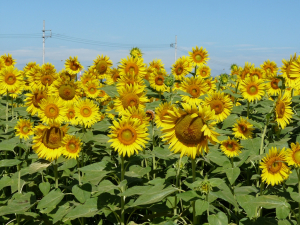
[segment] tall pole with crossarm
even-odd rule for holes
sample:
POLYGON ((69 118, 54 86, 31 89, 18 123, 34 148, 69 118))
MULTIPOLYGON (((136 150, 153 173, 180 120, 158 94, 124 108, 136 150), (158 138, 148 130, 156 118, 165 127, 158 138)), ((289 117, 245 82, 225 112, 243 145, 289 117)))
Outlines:
POLYGON ((50 31, 50 35, 48 36, 45 35, 45 30, 46 32, 45 27, 45 20, 43 20, 43 28, 42 33, 43 31, 43 38, 42 36, 43 40, 43 65, 45 62, 45 39, 48 37, 52 37, 52 31, 51 30, 47 30, 50 31))

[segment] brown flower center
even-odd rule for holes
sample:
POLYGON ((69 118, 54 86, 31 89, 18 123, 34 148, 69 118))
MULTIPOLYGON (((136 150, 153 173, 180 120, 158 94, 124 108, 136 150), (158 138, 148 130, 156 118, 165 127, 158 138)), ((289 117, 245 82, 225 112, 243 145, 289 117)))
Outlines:
POLYGON ((125 127, 121 129, 118 135, 118 138, 120 142, 126 145, 130 145, 130 144, 134 143, 137 138, 137 134, 135 130, 131 127, 127 126, 129 127, 125 127))
POLYGON ((64 133, 60 128, 54 127, 52 127, 48 129, 45 129, 43 135, 42 139, 42 143, 47 147, 51 149, 55 149, 60 147, 62 144, 62 140, 65 134, 64 133))
POLYGON ((98 62, 96 66, 96 70, 97 70, 99 74, 103 74, 106 73, 108 66, 107 62, 104 60, 102 60, 98 62))
POLYGON ((277 117, 279 118, 283 118, 283 117, 285 113, 285 105, 282 101, 278 101, 277 105, 276 106, 277 117))
POLYGON ((62 99, 67 100, 71 100, 75 97, 76 91, 75 93, 75 89, 72 85, 66 84, 61 86, 60 86, 58 90, 59 91, 59 95, 62 99))
POLYGON ((122 100, 123 107, 126 109, 130 106, 132 106, 130 107, 134 106, 138 107, 139 103, 139 98, 136 94, 132 93, 129 93, 123 97, 122 100))
POLYGON ((164 83, 164 77, 161 75, 160 75, 156 77, 155 80, 155 84, 158 85, 163 85, 164 83))

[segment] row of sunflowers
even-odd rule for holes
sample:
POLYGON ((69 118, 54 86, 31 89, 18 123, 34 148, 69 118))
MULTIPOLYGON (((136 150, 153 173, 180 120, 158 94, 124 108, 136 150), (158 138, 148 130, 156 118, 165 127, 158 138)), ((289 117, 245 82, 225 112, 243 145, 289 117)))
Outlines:
POLYGON ((207 50, 196 46, 189 54, 176 60, 168 74, 161 60, 155 59, 148 64, 144 63, 143 54, 139 48, 132 48, 129 56, 121 60, 116 69, 108 56, 99 55, 85 71, 77 57, 71 57, 65 61, 65 68, 58 72, 51 63, 40 65, 30 61, 21 71, 15 67, 16 61, 10 54, 0 56, 0 93, 2 97, 0 108, 5 114, 0 115, 0 148, 1 152, 0 171, 0 221, 5 224, 200 224, 300 224, 300 140, 299 135, 300 85, 300 57, 293 55, 278 68, 275 62, 267 60, 259 67, 247 62, 243 68, 233 63, 231 73, 212 77, 207 50), (77 74, 84 70, 83 74, 79 79, 77 74))

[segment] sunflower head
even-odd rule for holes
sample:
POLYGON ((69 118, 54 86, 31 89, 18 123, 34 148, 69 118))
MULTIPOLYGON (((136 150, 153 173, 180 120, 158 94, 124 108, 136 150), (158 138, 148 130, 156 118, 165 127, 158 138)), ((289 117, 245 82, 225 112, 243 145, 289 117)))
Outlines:
POLYGON ((241 84, 240 89, 244 98, 251 102, 257 99, 258 100, 260 100, 264 94, 265 89, 265 85, 263 84, 263 80, 256 77, 249 77, 247 78, 241 82, 241 84))
POLYGON ((199 66, 203 64, 206 64, 209 59, 208 56, 208 52, 202 47, 199 49, 197 45, 195 49, 193 46, 193 51, 191 52, 189 52, 190 58, 191 60, 194 64, 199 66))
POLYGON ((93 66, 91 68, 97 73, 101 75, 106 74, 110 71, 110 69, 113 64, 109 57, 108 56, 98 55, 94 62, 93 66))
POLYGON ((238 121, 237 119, 237 123, 234 124, 233 127, 234 134, 236 138, 245 139, 250 139, 252 138, 253 130, 254 130, 253 125, 248 122, 247 119, 241 117, 238 121))
POLYGON ((280 93, 276 102, 275 111, 276 116, 276 120, 280 125, 282 128, 283 130, 290 122, 293 114, 294 114, 290 105, 292 103, 291 100, 290 94, 287 92, 286 91, 283 95, 280 93))
POLYGON ((78 60, 77 56, 72 58, 70 55, 69 59, 66 60, 65 65, 66 70, 71 74, 76 74, 80 72, 80 71, 84 69, 83 67, 78 60))
POLYGON ((238 156, 241 152, 241 150, 239 150, 243 147, 234 139, 230 139, 230 137, 228 137, 228 139, 221 142, 221 147, 220 147, 222 151, 223 151, 226 156, 230 158, 238 156))
POLYGON ((160 59, 154 59, 153 61, 149 62, 149 67, 147 67, 153 71, 151 72, 158 71, 165 71, 164 65, 160 59))
POLYGON ((80 139, 75 137, 75 136, 70 135, 66 135, 63 139, 62 144, 64 147, 62 153, 65 157, 71 159, 69 158, 73 158, 75 159, 79 157, 79 154, 81 150, 82 143, 80 139))
POLYGON ((0 70, 0 85, 2 90, 13 91, 18 88, 19 84, 20 86, 24 78, 21 75, 20 71, 12 66, 10 66, 0 70))
POLYGON ((299 168, 300 166, 300 145, 297 141, 296 143, 291 143, 291 149, 287 149, 286 154, 286 160, 289 166, 294 166, 295 168, 299 168))
POLYGON ((30 120, 22 119, 20 119, 16 125, 15 127, 16 131, 16 136, 18 136, 22 139, 29 139, 29 136, 34 134, 33 129, 33 122, 30 122, 30 120))
POLYGON ((90 127, 97 122, 101 120, 101 118, 99 113, 99 109, 97 105, 92 101, 88 99, 82 99, 81 98, 75 107, 75 111, 77 119, 76 119, 78 123, 83 125, 86 127, 90 127))
POLYGON ((12 55, 8 53, 7 55, 5 54, 1 56, 1 57, 3 61, 5 66, 7 67, 14 66, 16 62, 16 60, 12 58, 12 55))
POLYGON ((131 74, 140 75, 138 76, 144 77, 145 75, 145 65, 142 58, 127 57, 127 59, 123 59, 121 60, 121 64, 119 67, 119 71, 120 75, 131 74))
POLYGON ((198 67, 196 71, 196 75, 201 76, 199 77, 205 78, 209 77, 211 74, 211 70, 209 66, 205 65, 202 65, 198 67))
POLYGON ((188 60, 184 59, 182 57, 178 59, 177 60, 172 66, 172 70, 171 71, 174 76, 175 76, 176 80, 181 80, 187 75, 188 75, 191 70, 191 63, 188 62, 188 60))
POLYGON ((140 58, 142 58, 143 54, 141 50, 137 47, 135 47, 130 50, 130 55, 135 58, 135 57, 140 58))

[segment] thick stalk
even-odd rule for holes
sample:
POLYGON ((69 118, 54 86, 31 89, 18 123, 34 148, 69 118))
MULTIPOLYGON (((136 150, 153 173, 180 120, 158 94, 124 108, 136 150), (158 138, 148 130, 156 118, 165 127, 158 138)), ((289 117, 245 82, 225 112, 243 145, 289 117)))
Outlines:
MULTIPOLYGON (((193 182, 195 182, 196 176, 196 171, 194 170, 196 170, 195 166, 196 168, 196 164, 195 159, 192 159, 192 170, 193 182)), ((192 202, 193 212, 193 224, 195 225, 197 224, 196 217, 195 201, 192 202)))
MULTIPOLYGON (((181 156, 179 159, 177 171, 176 176, 176 188, 179 188, 180 170, 181 168, 181 158, 182 160, 181 156)), ((174 216, 177 215, 177 195, 176 196, 175 194, 175 198, 174 211, 174 216)), ((177 193, 177 192, 176 190, 176 195, 177 193)))
POLYGON ((77 167, 78 171, 78 176, 79 186, 81 186, 81 177, 79 168, 80 168, 79 158, 77 158, 77 165, 78 169, 77 167))
MULTIPOLYGON (((21 164, 19 164, 17 165, 18 175, 18 192, 21 193, 21 188, 20 179, 21 175, 20 177, 21 172, 20 174, 21 164)), ((21 158, 21 149, 19 146, 19 154, 18 157, 20 161, 21 158)))
MULTIPOLYGON (((124 210, 125 200, 125 196, 121 196, 121 225, 122 225, 126 224, 123 222, 125 221, 124 216, 125 212, 124 210)), ((121 183, 124 179, 124 175, 125 173, 124 166, 124 159, 123 155, 120 155, 121 159, 121 183)), ((125 190, 124 191, 124 186, 122 186, 121 188, 121 192, 122 194, 125 190)))
POLYGON ((267 125, 269 124, 266 123, 264 127, 263 133, 261 139, 260 151, 260 155, 263 154, 264 146, 264 138, 266 133, 267 125))
POLYGON ((53 165, 54 167, 55 183, 55 187, 57 190, 58 186, 58 175, 57 168, 58 168, 57 164, 57 160, 55 160, 55 164, 53 165))
POLYGON ((13 102, 13 98, 11 98, 11 113, 12 117, 11 120, 13 120, 13 114, 14 112, 13 107, 14 109, 13 102))

